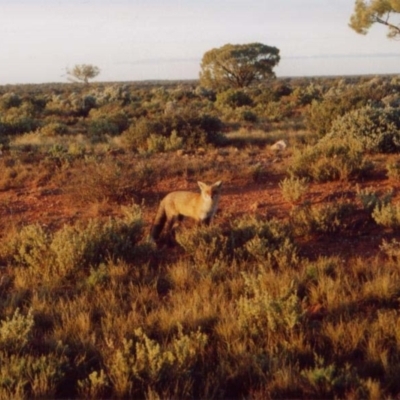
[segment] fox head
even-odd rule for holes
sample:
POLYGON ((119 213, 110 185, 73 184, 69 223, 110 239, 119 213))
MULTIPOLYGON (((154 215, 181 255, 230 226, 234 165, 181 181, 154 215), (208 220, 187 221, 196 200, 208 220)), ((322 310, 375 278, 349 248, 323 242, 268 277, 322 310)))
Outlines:
POLYGON ((200 188, 202 197, 206 200, 214 200, 218 198, 220 191, 220 190, 222 183, 221 181, 218 181, 211 185, 208 185, 200 181, 197 182, 200 188))

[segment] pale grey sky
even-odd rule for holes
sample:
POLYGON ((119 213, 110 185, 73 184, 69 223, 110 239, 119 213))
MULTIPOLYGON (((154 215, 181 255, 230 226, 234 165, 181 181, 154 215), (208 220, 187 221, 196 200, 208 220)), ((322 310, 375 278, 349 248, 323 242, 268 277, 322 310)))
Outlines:
POLYGON ((17 83, 66 82, 65 70, 81 63, 94 64, 101 69, 98 81, 124 81, 150 79, 190 79, 198 77, 201 58, 206 51, 230 43, 234 44, 256 42, 278 47, 281 53, 281 61, 274 71, 279 76, 305 76, 394 73, 400 73, 400 42, 386 39, 386 28, 379 26, 373 27, 367 36, 358 35, 347 26, 354 7, 354 0, 110 0, 0 0, 0 84, 17 83))

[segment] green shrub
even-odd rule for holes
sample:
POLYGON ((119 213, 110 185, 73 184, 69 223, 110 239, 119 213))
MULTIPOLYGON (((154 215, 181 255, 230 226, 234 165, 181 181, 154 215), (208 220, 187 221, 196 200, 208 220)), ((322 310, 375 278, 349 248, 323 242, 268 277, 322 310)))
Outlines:
POLYGON ((262 114, 268 121, 273 122, 279 122, 286 119, 292 115, 293 111, 293 106, 291 103, 282 100, 282 101, 269 102, 262 110, 262 114))
POLYGON ((290 202, 297 202, 307 193, 308 189, 308 182, 306 178, 301 178, 289 177, 280 182, 279 186, 282 192, 284 199, 290 202))
POLYGON ((119 126, 107 118, 100 118, 95 120, 94 120, 89 123, 88 132, 89 136, 93 138, 100 137, 107 135, 114 136, 120 133, 118 127, 119 126))
POLYGON ((343 102, 341 96, 339 98, 335 97, 329 98, 324 99, 323 101, 313 100, 310 105, 307 112, 306 116, 306 120, 307 126, 311 131, 317 133, 321 137, 325 135, 330 131, 333 121, 337 118, 343 115, 350 110, 349 105, 343 102))
POLYGON ((296 99, 296 103, 302 106, 304 106, 310 104, 314 101, 320 101, 322 97, 322 87, 311 82, 310 84, 309 84, 305 87, 298 87, 293 91, 292 96, 296 99))
POLYGON ((249 216, 238 219, 232 221, 229 236, 228 246, 237 260, 242 260, 255 261, 265 267, 276 267, 283 266, 287 267, 296 263, 298 259, 297 250, 292 238, 289 227, 278 220, 259 220, 249 216))
POLYGON ((258 118, 257 114, 250 110, 243 110, 241 114, 242 120, 246 122, 250 122, 254 123, 257 122, 258 118))
POLYGON ((265 267, 287 266, 296 262, 298 257, 296 247, 293 242, 287 226, 276 220, 266 221, 258 220, 253 217, 245 217, 240 219, 236 219, 231 222, 231 226, 229 232, 222 232, 220 228, 215 226, 208 227, 203 226, 190 230, 178 231, 176 237, 177 241, 193 258, 196 263, 208 263, 214 260, 219 260, 230 261, 235 258, 238 261, 253 261, 265 267))
POLYGON ((47 136, 53 136, 64 135, 68 133, 69 129, 67 125, 63 123, 57 122, 52 122, 40 128, 39 133, 40 131, 40 135, 47 136))
POLYGON ((99 371, 92 371, 86 378, 78 380, 77 384, 78 386, 78 392, 82 398, 88 398, 92 399, 105 398, 105 395, 109 389, 110 385, 109 380, 106 375, 103 369, 99 371))
POLYGON ((400 150, 400 110, 392 108, 374 108, 370 106, 354 110, 347 113, 334 121, 329 133, 324 140, 351 139, 359 141, 364 150, 375 152, 389 153, 400 150))
POLYGON ((154 121, 146 118, 140 118, 125 131, 123 135, 126 145, 132 150, 136 151, 147 144, 146 142, 148 138, 152 135, 159 135, 163 136, 166 135, 166 130, 163 124, 159 120, 154 121))
POLYGON ((252 106, 253 102, 250 96, 242 90, 232 89, 228 89, 228 90, 217 94, 216 104, 219 105, 228 106, 232 108, 247 106, 252 106))
POLYGON ((100 161, 95 159, 88 158, 79 162, 82 170, 81 174, 75 176, 67 182, 64 189, 73 197, 79 201, 92 203, 107 200, 116 201, 120 201, 134 198, 139 201, 144 190, 150 188, 158 178, 157 172, 152 163, 149 163, 145 160, 137 160, 128 168, 124 165, 109 158, 100 161))
POLYGON ((302 178, 307 178, 319 182, 323 182, 337 180, 343 180, 364 175, 371 169, 371 164, 365 160, 362 145, 354 138, 344 139, 346 138, 330 139, 324 138, 315 145, 307 147, 303 149, 295 151, 292 157, 292 161, 288 169, 289 174, 293 177, 302 178))
POLYGON ((330 131, 334 121, 347 113, 357 109, 362 108, 370 104, 380 104, 380 100, 386 95, 387 91, 385 88, 382 92, 380 86, 372 85, 369 81, 365 84, 354 85, 339 81, 339 85, 331 87, 329 91, 323 96, 322 100, 313 100, 310 105, 306 114, 306 122, 309 129, 322 137, 330 131))
POLYGON ((387 193, 381 198, 370 188, 361 189, 357 188, 357 196, 360 200, 363 206, 366 211, 371 212, 377 207, 379 208, 386 205, 390 203, 393 195, 393 190, 387 193))
POLYGON ((7 110, 11 108, 18 108, 22 104, 22 100, 20 96, 14 93, 5 93, 0 99, 0 109, 7 110))
POLYGON ((221 229, 217 226, 210 226, 208 227, 203 225, 191 230, 178 230, 176 233, 176 240, 179 244, 187 253, 191 255, 196 263, 209 263, 213 260, 230 256, 227 244, 228 240, 226 236, 222 234, 221 229))
POLYGON ((174 129, 169 137, 166 137, 158 135, 152 134, 147 139, 146 143, 148 148, 143 149, 141 146, 140 149, 150 153, 169 151, 177 150, 182 148, 183 143, 183 139, 177 136, 177 133, 174 129))
POLYGON ((293 209, 290 216, 291 225, 295 234, 301 236, 306 236, 312 234, 333 233, 345 228, 345 222, 347 217, 352 215, 355 207, 351 204, 343 203, 337 203, 319 207, 311 206, 310 204, 306 204, 293 209))
POLYGON ((276 297, 270 294, 265 286, 265 278, 262 273, 256 276, 243 273, 245 284, 245 291, 244 295, 240 296, 237 302, 238 308, 238 325, 252 337, 255 338, 273 333, 275 335, 280 335, 280 341, 285 337, 290 337, 290 332, 300 324, 303 313, 300 301, 295 291, 290 287, 280 289, 282 296, 276 297))
POLYGON ((76 110, 77 113, 82 116, 86 116, 89 114, 90 110, 96 107, 96 100, 95 96, 87 95, 75 102, 76 110))
MULTIPOLYGON (((148 149, 148 139, 153 135, 163 136, 165 138, 171 138, 172 134, 181 139, 183 148, 195 148, 211 144, 218 145, 224 143, 224 137, 221 133, 222 125, 221 121, 216 117, 205 114, 200 114, 195 111, 188 110, 178 114, 160 116, 154 119, 142 118, 135 122, 128 130, 124 132, 124 139, 127 146, 133 150, 148 149)), ((150 141, 155 142, 154 136, 150 141)), ((166 146, 160 145, 160 149, 166 146)))
POLYGON ((400 229, 400 205, 397 204, 395 205, 389 202, 389 203, 376 206, 372 213, 372 217, 376 223, 385 227, 390 228, 396 231, 400 229))
POLYGON ((32 337, 32 331, 34 324, 34 320, 31 309, 26 316, 20 314, 20 310, 16 309, 12 318, 8 318, 0 322, 0 350, 7 352, 19 352, 28 344, 32 337))
POLYGON ((28 270, 32 277, 36 277, 41 281, 47 283, 66 278, 76 279, 75 274, 85 268, 96 266, 108 259, 121 259, 132 260, 140 251, 137 245, 141 237, 143 224, 139 207, 135 206, 131 208, 124 208, 125 217, 121 219, 109 219, 105 224, 98 221, 91 221, 85 226, 78 224, 74 226, 66 226, 52 234, 45 232, 39 225, 26 225, 12 240, 5 244, 0 253, 4 259, 17 266, 24 267, 28 270))
POLYGON ((139 328, 134 330, 134 338, 130 340, 123 339, 121 346, 104 360, 110 380, 118 397, 143 397, 150 387, 159 391, 170 387, 171 380, 177 383, 182 382, 180 390, 181 395, 196 368, 196 363, 201 358, 208 341, 207 335, 198 330, 184 335, 182 327, 178 325, 178 333, 172 337, 170 342, 166 344, 151 339, 139 328))
POLYGON ((64 379, 65 373, 68 368, 68 358, 63 354, 51 353, 43 355, 26 355, 14 354, 8 355, 2 352, 0 354, 2 361, 0 368, 0 397, 6 399, 49 398, 56 398, 57 390, 65 383, 64 379))
POLYGON ((0 126, 1 132, 2 130, 3 135, 17 135, 30 132, 35 130, 39 127, 38 121, 34 119, 30 116, 13 112, 1 117, 0 126))

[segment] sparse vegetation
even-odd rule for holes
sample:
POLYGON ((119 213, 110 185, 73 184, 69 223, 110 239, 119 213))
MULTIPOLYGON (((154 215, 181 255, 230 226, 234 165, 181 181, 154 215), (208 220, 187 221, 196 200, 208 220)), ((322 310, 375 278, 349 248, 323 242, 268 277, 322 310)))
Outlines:
POLYGON ((400 241, 398 107, 390 96, 399 85, 396 77, 360 78, 276 79, 270 84, 216 92, 191 83, 31 85, 0 87, 0 357, 0 398, 155 398, 199 398, 216 399, 249 398, 395 398, 400 395, 399 273, 400 241), (220 208, 211 227, 196 227, 186 219, 176 230, 175 244, 147 240, 159 200, 170 190, 195 190, 197 180, 210 181, 223 180, 220 208), (283 139, 288 148, 275 153, 270 145, 283 139))

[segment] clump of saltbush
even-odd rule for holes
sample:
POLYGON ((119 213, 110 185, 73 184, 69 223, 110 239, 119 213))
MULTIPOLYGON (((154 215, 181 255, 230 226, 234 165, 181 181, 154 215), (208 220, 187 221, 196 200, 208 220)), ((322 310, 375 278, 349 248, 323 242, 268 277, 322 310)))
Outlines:
POLYGON ((177 241, 193 258, 196 263, 207 262, 217 259, 229 261, 233 260, 251 262, 268 267, 286 266, 294 264, 298 259, 297 249, 292 239, 288 226, 282 224, 276 220, 259 220, 253 217, 243 217, 243 218, 232 220, 230 232, 222 232, 220 228, 215 226, 209 227, 200 227, 194 230, 177 232, 177 241))
POLYGON ((292 210, 290 217, 292 230, 298 236, 306 236, 316 234, 334 233, 346 227, 346 219, 353 214, 355 208, 352 204, 342 203, 329 204, 321 207, 311 205, 306 203, 292 210))
POLYGON ((0 109, 5 110, 7 110, 11 108, 17 108, 22 104, 22 100, 20 96, 14 93, 5 93, 4 95, 0 97, 0 109))
POLYGON ((350 111, 341 117, 336 119, 333 123, 329 133, 323 140, 352 139, 359 141, 364 150, 373 152, 388 153, 400 150, 400 110, 393 108, 376 108, 369 106, 350 111))
POLYGON ((46 125, 40 128, 39 132, 41 136, 55 136, 64 135, 69 133, 69 129, 67 125, 63 123, 59 122, 51 122, 46 125))
POLYGON ((287 177, 278 184, 282 192, 284 199, 288 201, 293 203, 297 202, 307 193, 308 189, 308 183, 306 178, 287 177))
POLYGON ((372 105, 384 105, 382 101, 384 97, 396 90, 396 86, 392 84, 388 85, 383 84, 380 80, 372 80, 355 85, 345 81, 339 81, 338 86, 331 86, 321 99, 313 99, 306 113, 306 123, 309 129, 318 134, 322 137, 327 134, 330 130, 334 121, 338 118, 354 110, 360 109, 372 105))
POLYGON ((141 118, 136 121, 124 132, 123 137, 127 146, 135 151, 142 151, 153 150, 158 147, 162 150, 175 149, 180 147, 189 148, 195 148, 209 144, 218 145, 224 143, 225 139, 222 133, 222 123, 219 118, 206 114, 202 114, 192 110, 188 110, 178 114, 170 114, 158 117, 150 120, 146 118, 141 118), (156 140, 154 134, 169 139, 170 143, 163 143, 163 145, 155 146, 156 140), (177 138, 181 139, 178 146, 177 138))
POLYGON ((365 160, 363 147, 359 141, 352 137, 347 139, 343 138, 320 140, 315 146, 308 146, 303 149, 294 152, 288 171, 291 177, 300 178, 305 178, 317 182, 324 182, 338 180, 344 180, 365 175, 372 167, 370 163, 365 160))
POLYGON ((135 256, 136 246, 141 237, 143 225, 140 208, 136 206, 123 208, 124 218, 120 219, 110 219, 105 223, 93 220, 85 226, 80 225, 72 226, 66 226, 53 234, 46 231, 39 225, 27 225, 10 241, 0 246, 0 260, 15 266, 24 267, 29 270, 32 277, 38 277, 42 280, 54 280, 56 276, 64 277, 86 267, 98 265, 107 259, 117 258, 130 260, 135 256))
POLYGON ((241 90, 229 89, 226 91, 222 92, 217 95, 216 104, 222 106, 228 106, 232 108, 247 106, 251 106, 253 103, 252 98, 248 94, 241 90))

